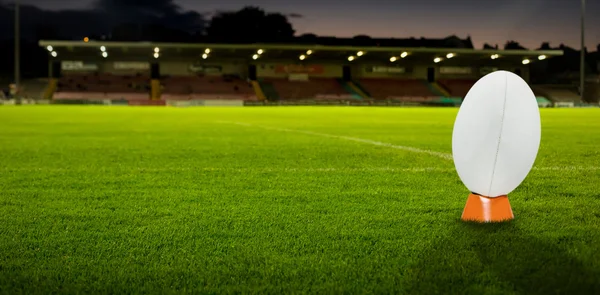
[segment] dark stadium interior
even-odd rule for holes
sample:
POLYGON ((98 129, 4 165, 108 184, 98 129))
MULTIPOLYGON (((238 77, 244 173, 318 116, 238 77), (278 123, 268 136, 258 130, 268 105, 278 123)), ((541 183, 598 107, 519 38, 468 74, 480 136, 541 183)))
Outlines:
MULTIPOLYGON (((494 69, 505 69, 516 72, 535 85, 536 92, 549 101, 570 101, 576 103, 596 101, 597 86, 590 82, 590 97, 578 98, 577 80, 579 51, 563 44, 553 48, 548 41, 533 49, 527 49, 517 41, 506 40, 504 46, 484 44, 480 50, 468 34, 464 39, 455 35, 444 38, 408 37, 384 38, 358 34, 353 37, 332 37, 309 33, 298 34, 293 25, 303 18, 301 14, 269 12, 257 7, 247 7, 237 10, 205 14, 195 11, 192 4, 159 1, 142 4, 104 0, 93 3, 92 9, 67 10, 57 3, 58 10, 47 10, 34 6, 43 4, 21 4, 20 49, 23 53, 20 68, 24 81, 18 91, 27 96, 42 96, 46 98, 70 98, 118 96, 127 99, 141 99, 145 93, 147 99, 191 99, 193 95, 208 96, 217 94, 221 98, 265 101, 325 98, 336 100, 402 99, 415 100, 409 97, 446 97, 461 98, 480 76, 494 69), (279 67, 292 64, 309 68, 313 65, 326 68, 321 74, 296 68, 291 72, 260 70, 265 67, 279 67), (121 61, 147 63, 143 70, 113 70, 108 64, 121 61), (52 63, 83 61, 95 67, 56 66, 52 63), (211 76, 229 75, 240 79, 222 79, 211 76), (49 79, 45 87, 39 86, 41 79, 49 79), (254 59, 258 49, 265 52, 254 59), (393 86, 385 82, 390 79, 395 82, 393 86), (204 54, 205 49, 211 50, 209 54, 204 54)), ((12 65, 10 36, 14 9, 10 4, 0 5, 1 25, 9 33, 1 44, 0 57, 5 59, 4 64, 12 65)), ((598 51, 587 53, 586 74, 598 75, 598 51)), ((2 68, 9 82, 12 66, 2 68)), ((3 94, 10 95, 7 87, 3 94)))

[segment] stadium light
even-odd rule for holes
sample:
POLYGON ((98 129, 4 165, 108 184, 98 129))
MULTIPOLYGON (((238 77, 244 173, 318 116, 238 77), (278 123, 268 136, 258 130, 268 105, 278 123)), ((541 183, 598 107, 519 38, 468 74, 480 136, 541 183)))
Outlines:
POLYGON ((208 54, 212 51, 208 48, 206 48, 204 52, 206 54, 208 54))
POLYGON ((493 59, 494 60, 499 58, 499 55, 497 54, 493 54, 492 56, 491 54, 491 59, 493 59))
POLYGON ((155 53, 159 53, 160 51, 159 47, 155 47, 154 50, 155 53))
POLYGON ((257 54, 255 54, 251 57, 255 60, 257 60, 259 57, 259 55, 257 54))
POLYGON ((306 53, 306 55, 311 55, 312 54, 312 50, 307 50, 306 53))
POLYGON ((390 62, 394 62, 398 59, 395 57, 391 57, 390 60, 390 62))
POLYGON ((47 45, 47 49, 50 53, 51 52, 53 51, 53 47, 49 45, 48 47, 47 45))
POLYGON ((540 55, 539 57, 538 55, 538 60, 542 60, 546 59, 546 55, 540 55))
POLYGON ((365 54, 364 53, 363 51, 359 51, 358 50, 357 55, 359 57, 365 54))
POLYGON ((304 55, 300 55, 299 58, 301 60, 303 60, 307 57, 304 55))
POLYGON ((158 59, 160 55, 159 53, 155 52, 153 56, 154 56, 155 59, 158 59))
POLYGON ((449 53, 446 55, 446 59, 447 57, 449 59, 454 57, 456 55, 453 53, 449 53))
POLYGON ((434 60, 435 63, 438 63, 442 61, 443 59, 439 57, 436 57, 434 60))
POLYGON ((207 55, 206 53, 202 55, 203 60, 204 59, 207 59, 208 57, 208 53, 207 55))
POLYGON ((356 58, 353 56, 349 56, 348 59, 348 61, 352 61, 356 58))
POLYGON ((104 52, 106 51, 106 47, 105 46, 101 46, 100 49, 103 53, 104 52))
POLYGON ((260 55, 264 53, 264 50, 263 49, 259 49, 257 52, 258 55, 260 55))
POLYGON ((529 59, 525 59, 522 61, 523 62, 521 63, 525 65, 530 63, 530 60, 529 59))
POLYGON ((89 42, 90 38, 89 40, 89 37, 84 37, 83 41, 86 43, 89 42))
POLYGON ((400 56, 401 58, 405 58, 408 54, 408 52, 403 52, 400 56))
POLYGON ((102 56, 105 58, 109 57, 108 56, 108 53, 106 52, 102 52, 102 56))
POLYGON ((56 51, 52 51, 51 53, 52 57, 57 57, 57 52, 56 51))

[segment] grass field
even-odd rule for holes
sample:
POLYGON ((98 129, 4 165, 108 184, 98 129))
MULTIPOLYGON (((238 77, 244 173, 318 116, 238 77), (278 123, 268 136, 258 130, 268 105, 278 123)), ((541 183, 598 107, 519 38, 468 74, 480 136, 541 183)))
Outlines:
POLYGON ((451 132, 457 109, 413 108, 288 107, 274 108, 172 108, 17 106, 0 108, 0 293, 368 293, 449 294, 600 294, 600 109, 542 109, 542 142, 534 170, 517 190, 509 195, 517 219, 509 223, 477 225, 459 221, 469 191, 459 181, 451 159, 451 132))

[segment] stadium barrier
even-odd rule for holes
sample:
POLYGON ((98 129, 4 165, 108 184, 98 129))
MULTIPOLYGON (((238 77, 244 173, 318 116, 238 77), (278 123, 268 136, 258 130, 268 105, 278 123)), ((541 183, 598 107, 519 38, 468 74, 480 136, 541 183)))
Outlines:
POLYGON ((575 103, 573 102, 555 102, 554 105, 554 107, 559 108, 571 108, 575 107, 575 103))
POLYGON ((107 105, 106 100, 96 99, 56 99, 51 101, 52 104, 69 105, 107 105))
POLYGON ((152 100, 148 99, 146 100, 130 100, 128 101, 128 105, 133 106, 166 106, 166 101, 164 100, 152 100))
POLYGON ((194 99, 190 100, 184 100, 186 101, 178 100, 166 100, 166 106, 181 107, 205 106, 244 106, 244 100, 221 100, 217 99, 213 100, 201 100, 194 99))
MULTIPOLYGON (((382 106, 392 106, 403 107, 420 106, 443 107, 455 107, 460 106, 461 99, 453 98, 442 98, 434 100, 429 100, 397 97, 394 99, 373 99, 369 100, 343 99, 315 99, 264 101, 256 100, 232 100, 228 99, 224 100, 213 99, 203 100, 196 99, 188 100, 151 100, 147 99, 143 100, 109 99, 59 99, 47 100, 41 99, 37 100, 31 99, 0 99, 0 105, 46 105, 50 104, 63 105, 96 105, 119 106, 170 106, 174 107, 227 106, 382 106)), ((542 101, 538 101, 538 107, 573 108, 595 108, 600 107, 600 104, 596 103, 591 104, 587 103, 561 102, 557 102, 552 104, 542 101)))

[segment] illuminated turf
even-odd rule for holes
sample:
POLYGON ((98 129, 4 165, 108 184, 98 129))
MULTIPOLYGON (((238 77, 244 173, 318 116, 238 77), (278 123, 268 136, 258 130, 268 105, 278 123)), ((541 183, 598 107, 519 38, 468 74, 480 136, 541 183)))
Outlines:
POLYGON ((70 293, 205 292, 212 293, 253 292, 281 294, 289 292, 451 294, 600 294, 600 109, 542 109, 542 142, 534 171, 510 197, 516 219, 505 225, 472 225, 458 221, 468 194, 447 156, 451 151, 452 127, 457 109, 365 108, 146 108, 116 107, 0 106, 0 293, 70 293))

